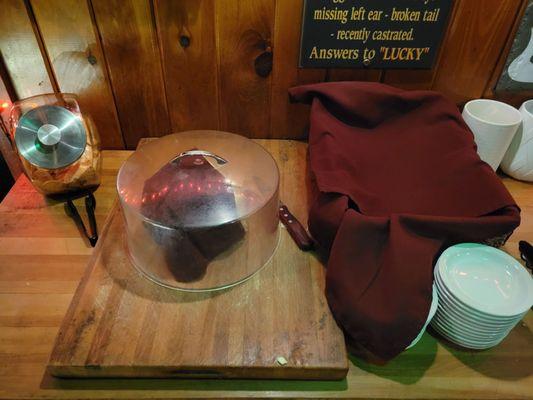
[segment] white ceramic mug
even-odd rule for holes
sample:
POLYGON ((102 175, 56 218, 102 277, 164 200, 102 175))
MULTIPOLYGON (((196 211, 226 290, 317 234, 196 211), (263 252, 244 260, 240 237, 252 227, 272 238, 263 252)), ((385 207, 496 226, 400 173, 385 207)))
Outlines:
POLYGON ((533 100, 528 100, 521 105, 520 110, 522 117, 522 124, 518 129, 502 161, 501 166, 502 170, 507 174, 517 179, 527 181, 533 181, 533 100))
POLYGON ((478 149, 478 153, 481 159, 489 164, 495 171, 500 164, 522 120, 521 113, 515 108, 507 104, 498 101, 487 99, 476 99, 468 102, 465 106, 462 114, 465 121, 473 133, 478 149))

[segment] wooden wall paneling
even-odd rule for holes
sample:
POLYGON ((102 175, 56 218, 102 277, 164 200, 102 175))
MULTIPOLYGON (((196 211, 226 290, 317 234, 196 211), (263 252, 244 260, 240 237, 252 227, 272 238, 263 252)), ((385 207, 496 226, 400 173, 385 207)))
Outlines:
POLYGON ((272 80, 270 117, 271 123, 270 138, 293 138, 298 139, 305 138, 309 115, 309 106, 300 104, 293 104, 289 102, 288 91, 290 87, 311 83, 322 82, 325 77, 325 69, 304 69, 298 68, 303 0, 276 0, 274 35, 272 80))
POLYGON ((216 16, 219 77, 219 89, 220 123, 221 129, 251 137, 266 137, 270 136, 271 73, 268 73, 268 57, 272 47, 275 7, 275 0, 240 1, 236 0, 217 0, 215 4, 216 16), (256 71, 256 63, 261 64, 261 69, 265 77, 260 76, 256 71))
POLYGON ((389 70, 385 71, 382 80, 383 83, 408 90, 424 90, 432 88, 433 81, 437 71, 438 65, 438 59, 432 69, 420 70, 389 70))
POLYGON ((170 133, 170 127, 163 80, 157 36, 153 23, 150 2, 149 0, 91 0, 97 27, 101 40, 107 64, 123 136, 127 148, 134 149, 141 137, 152 136, 160 136, 170 133))
POLYGON ((179 131, 194 129, 219 129, 219 102, 217 78, 218 71, 217 64, 218 60, 216 46, 215 17, 215 0, 182 0, 178 1, 154 0, 154 7, 155 16, 160 45, 166 91, 172 130, 179 131))
MULTIPOLYGON (((432 69, 417 69, 413 70, 407 69, 392 69, 385 71, 382 78, 382 82, 394 86, 409 90, 426 90, 431 89, 435 77, 439 68, 445 48, 446 48, 452 44, 451 32, 452 22, 454 19, 458 9, 458 5, 460 2, 466 0, 454 0, 448 19, 447 25, 438 55, 434 65, 432 69)), ((461 38, 456 37, 456 40, 461 38)))
POLYGON ((124 144, 120 129, 113 97, 107 76, 105 60, 101 47, 93 26, 93 22, 90 9, 85 1, 67 0, 32 0, 31 4, 47 52, 61 92, 77 93, 82 108, 89 112, 98 128, 102 143, 105 148, 123 148, 124 144))
POLYGON ((325 79, 328 81, 380 81, 382 76, 383 72, 382 70, 374 69, 331 69, 327 70, 325 79))
POLYGON ((127 147, 133 147, 140 136, 157 136, 173 131, 192 129, 222 129, 253 137, 290 138, 305 138, 305 129, 308 119, 308 107, 289 103, 286 91, 292 86, 323 81, 356 80, 379 81, 410 89, 433 89, 441 91, 459 103, 482 96, 496 97, 517 105, 532 93, 512 94, 493 94, 492 89, 497 81, 513 36, 513 27, 526 0, 486 0, 482 2, 455 0, 448 28, 435 68, 431 70, 301 69, 297 67, 299 49, 302 0, 259 0, 254 2, 235 0, 109 0, 0 0, 0 51, 18 96, 24 97, 55 90, 78 93, 83 108, 89 111, 95 119, 105 148, 123 148, 123 134, 127 147))
POLYGON ((510 32, 505 46, 499 57, 497 65, 493 72, 491 79, 488 82, 485 88, 483 97, 496 99, 511 104, 516 107, 520 107, 523 102, 529 99, 533 98, 533 91, 523 91, 519 92, 511 91, 495 92, 494 90, 502 73, 504 67, 510 50, 512 46, 516 33, 517 32, 528 2, 528 0, 522 0, 520 8, 516 15, 512 30, 510 32))
MULTIPOLYGON (((9 139, 0 128, 0 152, 6 163, 13 178, 17 178, 22 172, 21 164, 15 152, 12 147, 9 139)), ((3 73, 3 65, 0 59, 0 117, 3 122, 3 126, 8 130, 8 120, 10 107, 14 99, 8 90, 9 83, 6 82, 3 73)))
MULTIPOLYGON (((2 92, 2 96, 5 97, 5 101, 9 100, 10 102, 18 99, 18 95, 11 79, 9 73, 0 52, 0 82, 1 80, 0 86, 3 86, 2 92)), ((0 99, 0 104, 3 102, 1 97, 0 99)), ((0 110, 0 114, 3 112, 0 110)), ((6 111, 4 108, 4 112, 6 111)))
POLYGON ((50 93, 54 91, 52 80, 49 75, 30 18, 23 0, 0 0, 0 52, 12 83, 16 91, 18 98, 23 98, 44 93, 50 93))
POLYGON ((512 28, 515 16, 521 4, 521 0, 486 0, 482 2, 466 0, 461 0, 457 6, 458 7, 455 17, 451 22, 450 33, 447 44, 443 49, 439 66, 432 88, 445 94, 458 103, 463 103, 473 98, 481 97, 487 83, 491 77, 502 49, 505 45, 508 34, 512 28))

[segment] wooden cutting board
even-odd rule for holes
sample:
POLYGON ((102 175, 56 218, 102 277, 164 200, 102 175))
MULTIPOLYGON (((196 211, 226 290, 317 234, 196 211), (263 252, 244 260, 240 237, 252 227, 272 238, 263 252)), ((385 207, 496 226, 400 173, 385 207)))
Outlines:
MULTIPOLYGON (((115 204, 101 233, 100 239, 60 329, 48 366, 52 375, 64 377, 196 377, 339 380, 346 376, 348 365, 343 336, 332 317, 324 296, 324 270, 313 254, 300 251, 283 227, 279 246, 272 260, 254 277, 241 285, 222 291, 203 293, 184 293, 160 287, 140 275, 130 264, 125 247, 123 220, 119 205, 115 204)), ((281 173, 280 198, 305 225, 307 204, 305 145, 295 142, 282 148, 274 142, 266 147, 276 159, 281 173)))

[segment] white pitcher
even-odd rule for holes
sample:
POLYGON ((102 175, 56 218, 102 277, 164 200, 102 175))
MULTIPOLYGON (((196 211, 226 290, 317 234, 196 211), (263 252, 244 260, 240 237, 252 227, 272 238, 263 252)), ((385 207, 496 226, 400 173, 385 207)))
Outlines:
POLYGON ((521 123, 522 117, 520 112, 515 108, 509 105, 495 100, 487 99, 477 99, 468 102, 465 106, 463 110, 462 116, 474 135, 478 153, 481 159, 490 165, 495 171, 500 164, 517 130, 521 123))
POLYGON ((512 80, 519 82, 533 82, 533 28, 532 26, 530 40, 528 45, 520 55, 514 60, 512 62, 508 68, 508 74, 512 80))
POLYGON ((501 166, 502 170, 507 174, 517 179, 527 181, 533 181, 533 100, 528 100, 521 105, 520 110, 522 116, 523 122, 517 131, 502 161, 501 166))

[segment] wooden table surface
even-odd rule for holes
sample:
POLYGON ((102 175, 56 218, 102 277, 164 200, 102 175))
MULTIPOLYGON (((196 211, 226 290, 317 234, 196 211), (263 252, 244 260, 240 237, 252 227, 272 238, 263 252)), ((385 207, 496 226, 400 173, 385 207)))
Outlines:
MULTIPOLYGON (((73 223, 64 213, 63 205, 47 203, 42 196, 37 195, 25 177, 21 177, 0 205, 0 398, 141 398, 262 397, 292 397, 411 398, 453 398, 490 399, 533 398, 533 313, 529 313, 502 344, 493 349, 479 352, 458 349, 440 339, 433 333, 426 333, 419 344, 384 366, 375 366, 354 358, 350 358, 350 369, 346 379, 337 382, 271 381, 174 380, 142 379, 60 380, 45 373, 45 367, 61 322, 84 270, 92 250, 81 238, 73 223)), ((518 258, 517 245, 519 239, 533 240, 533 186, 503 177, 505 183, 522 209, 522 224, 505 246, 505 250, 518 258)), ((125 151, 103 151, 103 185, 96 191, 98 224, 101 228, 115 198, 115 178, 118 168, 131 152, 125 151)), ((306 145, 295 141, 280 141, 274 145, 282 147, 306 145)), ((305 210, 291 210, 300 218, 305 221, 305 210)), ((284 163, 290 161, 282 156, 277 162, 284 163)))

